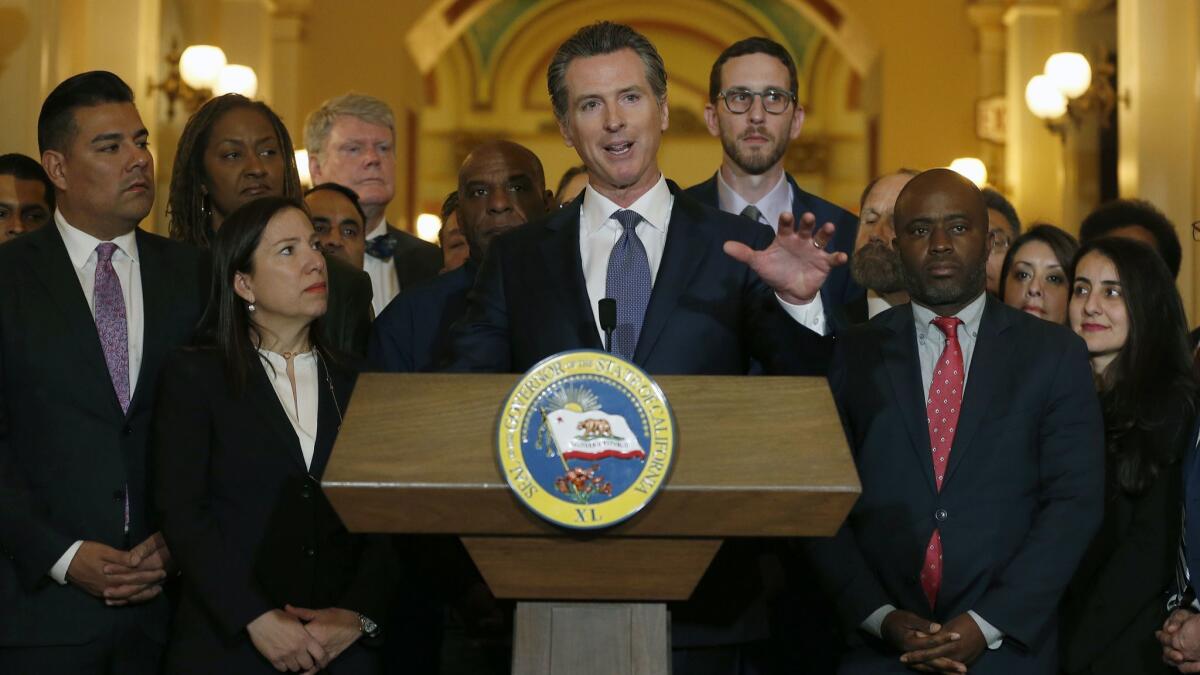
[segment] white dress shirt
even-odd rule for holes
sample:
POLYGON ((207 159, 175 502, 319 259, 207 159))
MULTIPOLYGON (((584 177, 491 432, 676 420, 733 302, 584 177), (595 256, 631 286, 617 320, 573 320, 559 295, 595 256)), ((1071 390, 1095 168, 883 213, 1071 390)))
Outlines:
POLYGON ((784 213, 793 211, 793 193, 790 185, 786 179, 786 173, 781 172, 779 180, 773 188, 757 202, 753 203, 747 201, 730 186, 724 180, 722 173, 719 169, 717 175, 718 202, 720 210, 731 213, 740 214, 749 205, 754 205, 760 212, 759 222, 767 225, 777 232, 780 216, 784 213))
MULTIPOLYGON (((126 311, 127 329, 129 391, 131 401, 136 387, 143 352, 144 318, 139 259, 135 231, 131 231, 111 240, 119 248, 114 253, 111 261, 121 286, 126 311)), ((96 249, 102 241, 70 225, 61 212, 56 210, 54 219, 93 316, 95 312, 94 293, 95 273, 98 255, 96 249)), ((49 575, 59 584, 67 584, 66 574, 72 561, 83 541, 79 540, 73 543, 51 568, 49 575)))
POLYGON ((867 316, 868 320, 891 308, 893 305, 870 289, 867 289, 867 316))
MULTIPOLYGON (((937 315, 933 310, 912 302, 922 379, 923 391, 928 392, 936 363, 945 347, 946 338, 940 329, 935 328, 931 323, 937 315)), ((957 326, 957 334, 964 361, 964 398, 971 360, 976 343, 983 312, 986 302, 986 292, 982 294, 954 315, 963 322, 957 326)), ((998 649, 1002 644, 1004 634, 970 609, 968 612, 978 625, 990 650, 998 649)), ((890 612, 897 608, 889 604, 881 607, 871 614, 862 624, 863 629, 877 637, 881 637, 882 622, 890 612)))
MULTIPOLYGON (((400 287, 394 258, 389 260, 382 260, 370 255, 364 255, 364 269, 370 277, 373 291, 372 304, 375 316, 379 316, 390 302, 400 293, 400 287)), ((385 217, 366 237, 367 241, 378 236, 382 236, 388 234, 388 224, 385 217)))
MULTIPOLYGON (((607 267, 610 253, 623 231, 622 226, 611 216, 622 208, 589 186, 585 187, 579 220, 580 234, 579 241, 581 259, 590 305, 599 335, 603 335, 599 317, 598 301, 607 297, 607 267)), ((652 284, 656 280, 666 242, 674 199, 664 177, 660 176, 656 184, 627 208, 643 217, 635 229, 645 248, 651 273, 652 284)), ((815 300, 805 305, 793 305, 776 296, 779 303, 794 320, 820 334, 825 334, 826 324, 819 293, 815 300)))
POLYGON ((320 377, 318 372, 316 352, 312 350, 292 357, 295 382, 294 390, 287 372, 287 360, 283 355, 259 348, 259 353, 267 360, 261 363, 298 438, 306 468, 311 468, 317 431, 320 377))

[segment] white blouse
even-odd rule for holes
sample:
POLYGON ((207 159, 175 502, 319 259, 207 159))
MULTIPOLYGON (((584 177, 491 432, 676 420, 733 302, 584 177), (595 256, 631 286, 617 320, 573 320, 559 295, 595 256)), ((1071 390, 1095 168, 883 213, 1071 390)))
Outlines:
POLYGON ((287 360, 281 354, 260 349, 259 353, 265 357, 269 363, 262 364, 282 406, 297 435, 306 466, 310 469, 314 452, 318 418, 319 380, 316 352, 312 350, 296 355, 292 358, 296 385, 294 392, 287 371, 287 360))

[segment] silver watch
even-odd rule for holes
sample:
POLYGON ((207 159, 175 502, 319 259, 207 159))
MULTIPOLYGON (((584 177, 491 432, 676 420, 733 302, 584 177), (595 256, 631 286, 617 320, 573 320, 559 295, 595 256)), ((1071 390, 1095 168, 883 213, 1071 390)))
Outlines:
POLYGON ((357 614, 360 624, 360 630, 362 634, 369 638, 375 638, 380 634, 381 630, 380 626, 362 613, 357 614))

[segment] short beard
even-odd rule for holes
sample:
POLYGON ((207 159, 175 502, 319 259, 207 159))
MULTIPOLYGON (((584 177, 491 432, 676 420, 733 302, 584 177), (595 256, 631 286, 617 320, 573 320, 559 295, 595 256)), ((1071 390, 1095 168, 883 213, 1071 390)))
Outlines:
MULTIPOLYGON (((737 138, 723 133, 721 137, 722 146, 725 153, 740 169, 751 175, 761 175, 777 164, 787 151, 787 143, 776 140, 774 145, 769 148, 766 153, 743 153, 737 146, 737 138)), ((763 129, 757 130, 764 135, 769 134, 763 129)), ((747 132, 754 130, 750 128, 747 132)))
POLYGON ((961 283, 953 285, 927 285, 919 270, 912 270, 902 264, 906 287, 911 299, 927 306, 934 307, 964 303, 974 298, 986 288, 986 266, 982 264, 970 269, 961 283))
POLYGON ((899 292, 906 289, 904 274, 900 259, 895 250, 879 241, 871 241, 854 252, 850 259, 850 273, 854 282, 881 295, 899 292))

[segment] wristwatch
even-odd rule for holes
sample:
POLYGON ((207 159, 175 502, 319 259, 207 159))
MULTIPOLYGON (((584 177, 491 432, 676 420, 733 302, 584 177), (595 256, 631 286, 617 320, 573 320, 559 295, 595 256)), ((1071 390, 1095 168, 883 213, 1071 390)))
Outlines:
POLYGON ((368 638, 374 639, 379 636, 381 632, 381 627, 365 615, 359 613, 357 614, 360 624, 360 632, 368 638))

